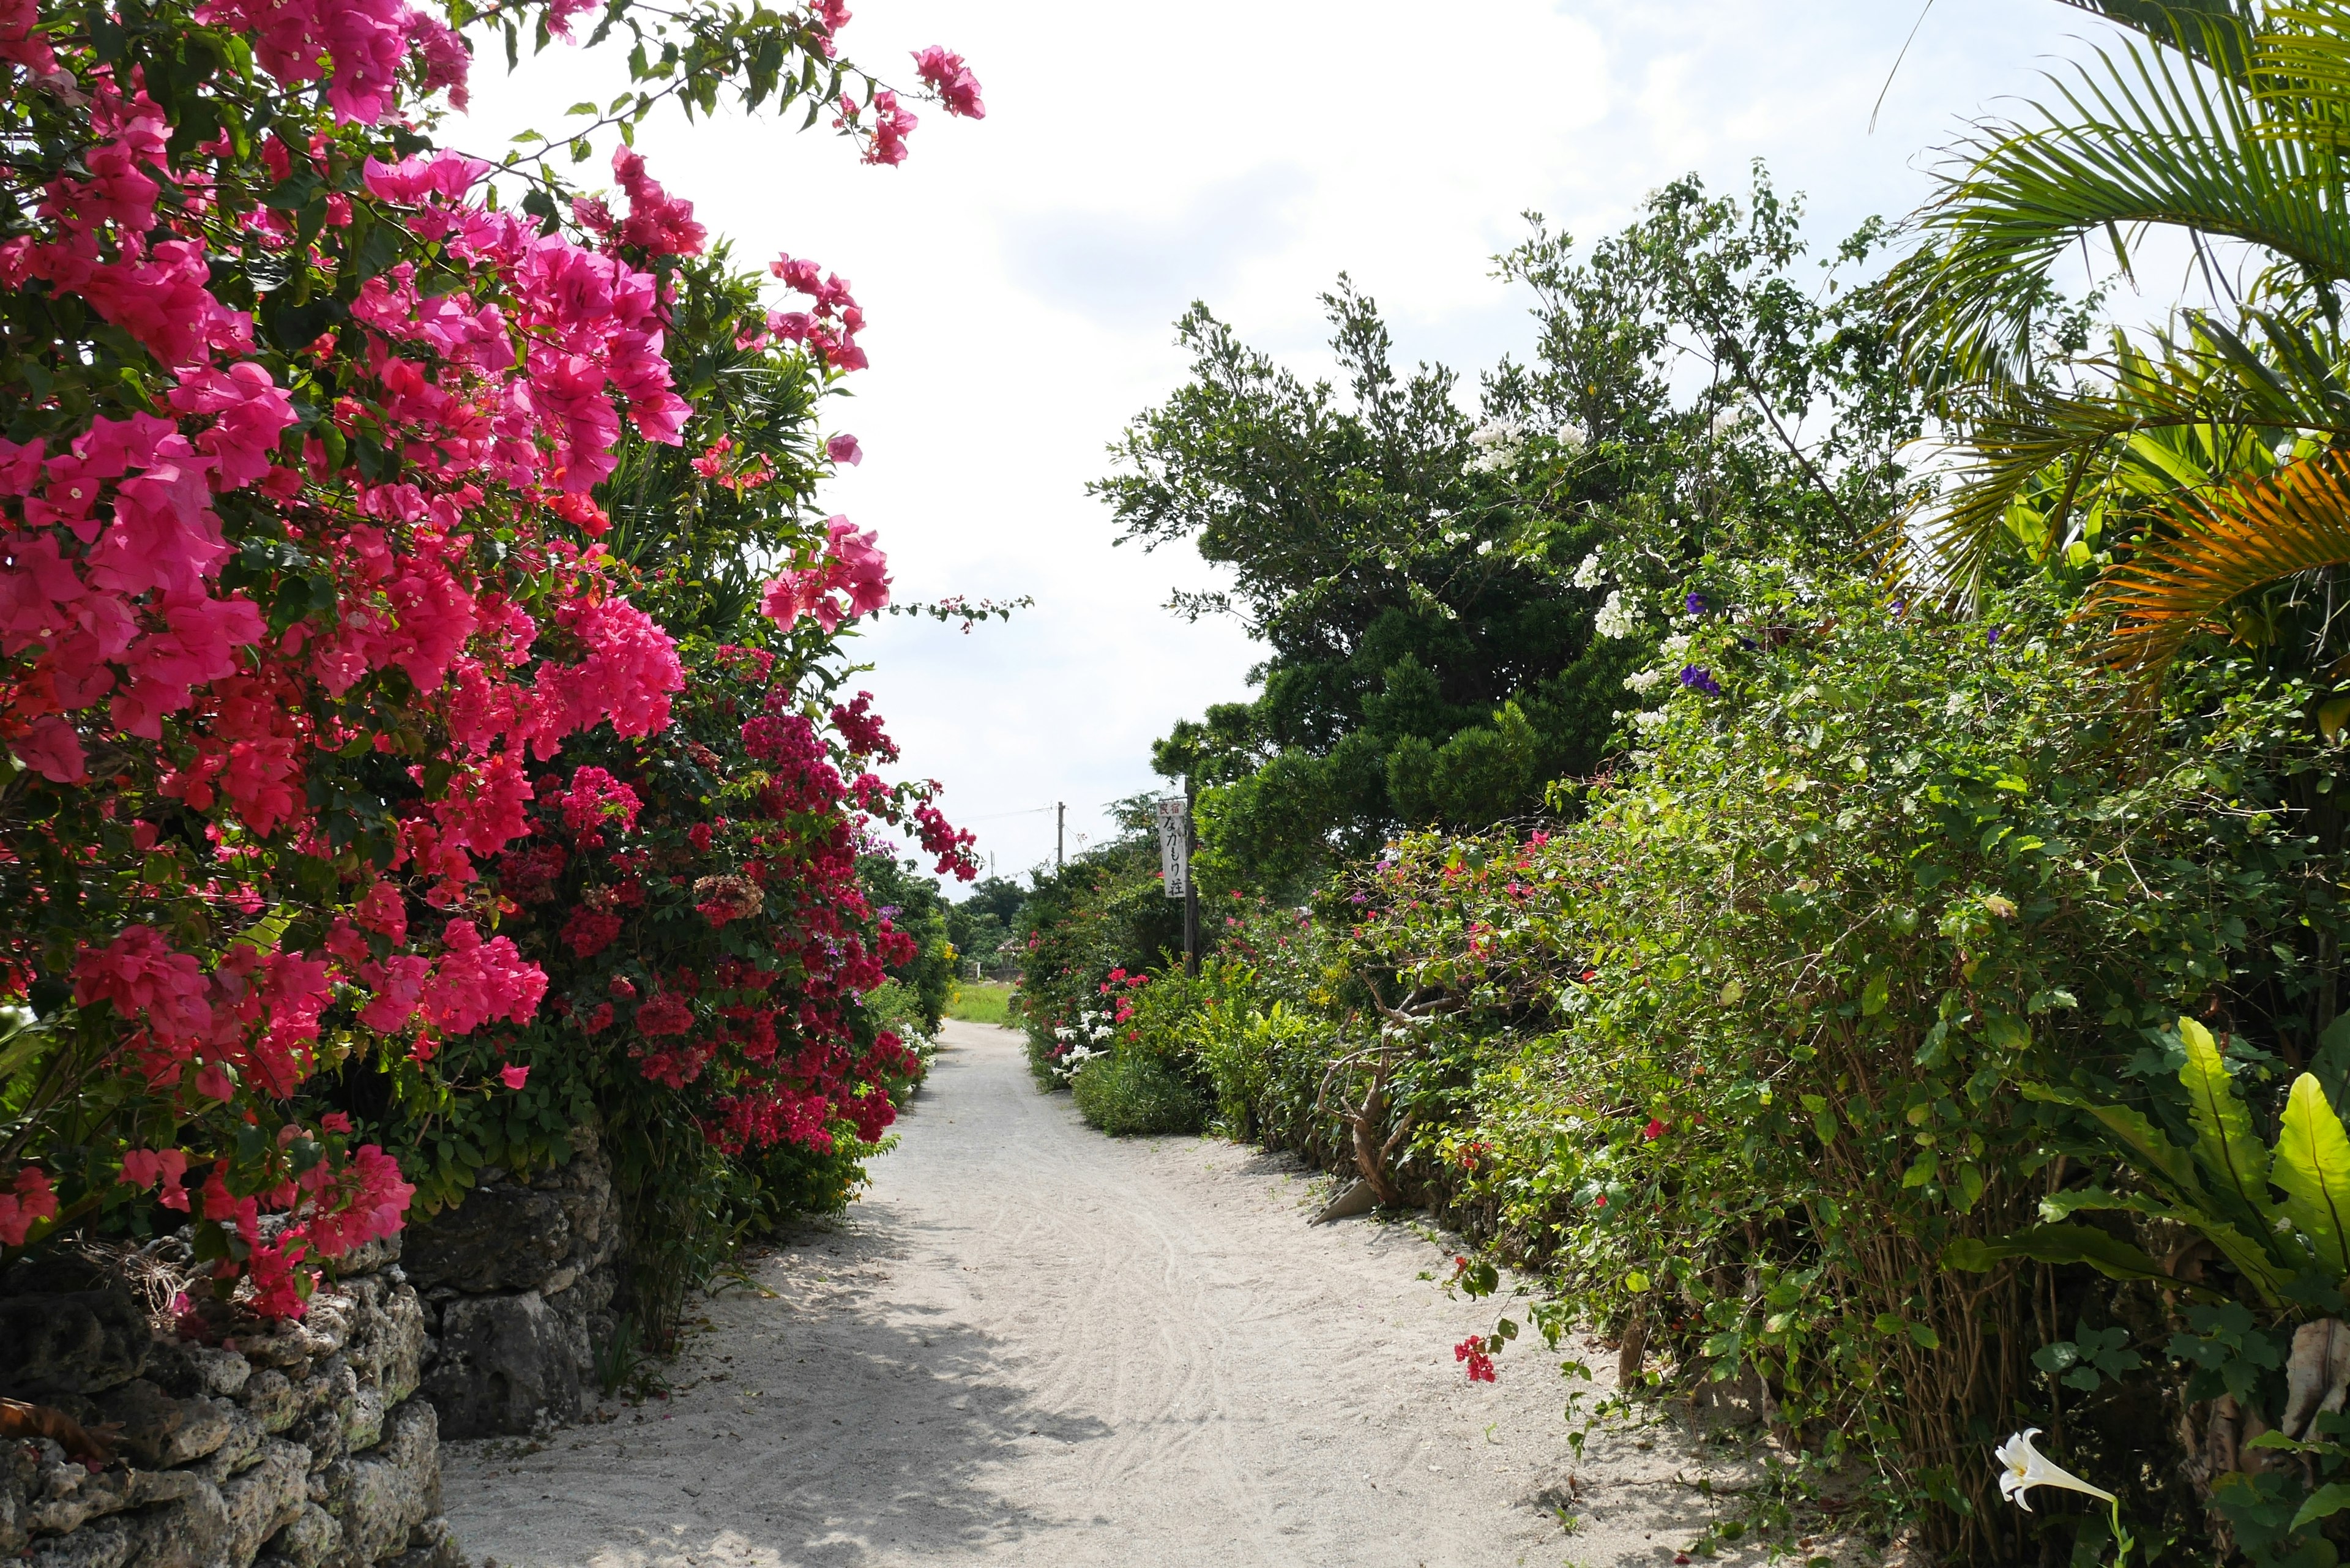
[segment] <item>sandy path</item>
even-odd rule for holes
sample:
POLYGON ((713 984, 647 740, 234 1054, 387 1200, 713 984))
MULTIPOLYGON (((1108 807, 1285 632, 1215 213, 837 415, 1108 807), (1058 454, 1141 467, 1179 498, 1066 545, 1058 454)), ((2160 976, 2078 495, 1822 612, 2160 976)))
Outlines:
POLYGON ((673 1371, 678 1395, 559 1435, 543 1448, 507 1440, 448 1446, 446 1508, 470 1553, 508 1568, 671 1568, 684 1564, 880 1568, 895 1564, 1328 1565, 1332 1568, 1669 1563, 1714 1513, 1694 1490, 1703 1457, 1667 1429, 1597 1436, 1575 1460, 1560 1413, 1569 1388, 1534 1342, 1511 1347, 1496 1385, 1469 1385, 1450 1346, 1492 1322, 1489 1305, 1449 1299, 1419 1272, 1445 1269, 1445 1252, 1410 1226, 1362 1220, 1307 1228, 1308 1185, 1288 1164, 1210 1139, 1110 1140, 1081 1126, 1068 1099, 1035 1091, 1011 1032, 951 1023, 932 1079, 900 1124, 903 1146, 876 1164, 874 1187, 833 1231, 806 1234, 753 1266, 768 1296, 727 1292, 673 1371), (1569 1533, 1555 1512, 1563 1501, 1582 1519, 1569 1533))

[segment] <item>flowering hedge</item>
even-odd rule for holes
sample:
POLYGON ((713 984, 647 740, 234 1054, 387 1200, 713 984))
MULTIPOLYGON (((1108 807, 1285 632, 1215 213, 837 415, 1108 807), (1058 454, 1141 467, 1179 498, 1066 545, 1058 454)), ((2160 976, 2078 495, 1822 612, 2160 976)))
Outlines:
MULTIPOLYGON (((556 854, 608 919, 633 877, 659 939, 622 944, 648 992, 629 1015, 650 1076, 696 1096, 696 1121, 723 1146, 880 1121, 848 1009, 891 948, 843 896, 855 811, 908 815, 951 852, 953 836, 924 798, 861 780, 836 790, 807 706, 760 653, 682 655, 625 556, 661 547, 661 519, 626 504, 720 396, 703 371, 728 360, 802 391, 748 446, 721 431, 694 449, 745 511, 673 545, 715 570, 783 566, 765 598, 791 680, 808 680, 841 623, 886 599, 886 571, 870 535, 804 521, 812 395, 865 361, 848 286, 790 257, 772 268, 807 308, 770 310, 712 263, 704 230, 624 146, 611 162, 625 215, 519 155, 497 168, 437 143, 442 105, 463 106, 473 32, 569 37, 579 0, 495 11, 277 0, 55 8, 16 0, 0 12, 0 737, 8 746, 0 973, 11 1023, 0 1047, 0 1246, 13 1251, 77 1230, 195 1220, 199 1252, 264 1314, 298 1313, 310 1266, 402 1224, 420 1148, 365 1139, 315 1091, 366 1067, 421 1106, 526 1084, 526 1061, 476 1079, 454 1042, 544 1038, 549 992, 578 1023, 589 929, 548 933, 525 898, 556 854), (755 686, 709 797, 737 804, 707 865, 680 858, 704 802, 664 790, 689 662, 755 686), (728 1012, 774 985, 797 995, 792 1073, 758 1074, 763 1025, 728 1012), (665 928, 693 919, 737 967, 665 961, 698 946, 665 928), (735 923, 758 898, 765 952, 735 923)), ((668 97, 706 113, 730 86, 746 109, 821 94, 870 161, 899 161, 914 118, 890 91, 837 59, 837 0, 789 15, 700 5, 650 15, 614 0, 594 35, 630 34, 637 92, 603 124, 623 133, 668 97)), ((934 49, 917 65, 955 113, 983 112, 962 62, 934 49)), ((869 718, 853 702, 835 721, 843 756, 870 754, 869 718)), ((693 692, 697 725, 743 697, 693 692)))

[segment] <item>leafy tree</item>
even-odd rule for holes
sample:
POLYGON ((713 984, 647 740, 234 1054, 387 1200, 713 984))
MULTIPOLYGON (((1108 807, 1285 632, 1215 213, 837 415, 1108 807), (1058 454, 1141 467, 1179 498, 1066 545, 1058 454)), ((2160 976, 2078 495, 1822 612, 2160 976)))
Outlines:
POLYGON ((992 876, 979 880, 962 901, 947 908, 944 918, 947 935, 960 958, 985 965, 1000 962, 999 954, 1018 926, 1026 894, 1011 879, 992 876))
MULTIPOLYGON (((1194 358, 1192 381, 1135 421, 1113 450, 1118 471, 1090 487, 1110 506, 1120 537, 1151 549, 1183 539, 1234 575, 1231 590, 1174 597, 1180 614, 1234 613, 1267 649, 1253 701, 1218 705, 1176 727, 1153 751, 1159 771, 1201 784, 1202 885, 1295 890, 1334 861, 1363 855, 1405 824, 1474 826, 1544 811, 1551 780, 1596 772, 1613 747, 1625 700, 1624 589, 1677 582, 1710 552, 1796 532, 1823 550, 1851 550, 1895 510, 1904 478, 1893 454, 1918 422, 1873 295, 1801 284, 1800 204, 1779 198, 1759 170, 1747 201, 1711 197, 1693 178, 1657 194, 1636 224, 1578 258, 1573 241, 1543 224, 1498 266, 1534 290, 1538 333, 1530 363, 1504 360, 1482 377, 1477 421, 1461 407, 1455 371, 1426 363, 1402 374, 1377 306, 1345 281, 1325 297, 1346 386, 1300 380, 1196 304, 1177 327, 1194 358)), ((1865 262, 1879 240, 1873 223, 1839 249, 1830 265, 1865 262)))

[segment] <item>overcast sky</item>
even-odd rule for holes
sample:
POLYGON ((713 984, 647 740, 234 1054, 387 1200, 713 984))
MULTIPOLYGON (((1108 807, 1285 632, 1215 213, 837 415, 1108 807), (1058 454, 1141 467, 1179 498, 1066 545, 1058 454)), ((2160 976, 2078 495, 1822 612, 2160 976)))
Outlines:
MULTIPOLYGON (((1261 0, 1224 7, 1153 0, 862 0, 840 42, 868 69, 910 80, 910 50, 938 42, 964 53, 985 88, 985 121, 952 120, 928 105, 901 168, 862 168, 847 144, 771 118, 691 125, 664 115, 639 136, 655 174, 752 263, 788 250, 848 277, 868 316, 871 365, 831 407, 830 428, 857 434, 868 456, 830 488, 828 506, 880 533, 902 598, 1034 596, 1034 609, 972 632, 885 618, 859 647, 910 772, 945 782, 944 807, 1008 876, 1052 856, 1055 801, 1066 801, 1072 848, 1105 831, 1104 804, 1150 786, 1149 742, 1210 702, 1244 698, 1256 650, 1230 623, 1187 624, 1161 608, 1170 588, 1205 581, 1197 559, 1112 547, 1105 510, 1083 493, 1123 423, 1181 382, 1170 322, 1201 298, 1253 342, 1310 371, 1328 362, 1316 296, 1346 270, 1388 313, 1402 360, 1440 359, 1471 373, 1530 337, 1523 300, 1490 276, 1489 256, 1515 242, 1532 208, 1586 241, 1623 223, 1649 190, 1692 170, 1716 189, 1742 189, 1750 160, 1767 159, 1782 190, 1806 193, 1816 239, 1830 242, 1872 213, 1898 217, 1928 190, 1923 171, 1967 119, 2042 89, 2041 71, 2086 54, 2099 24, 2054 0, 1943 0, 1926 17, 1871 135, 1870 110, 1918 13, 1918 0, 1261 0)), ((568 103, 613 90, 610 65, 556 47, 510 78, 485 50, 458 142, 492 153, 525 125, 553 134, 568 103)))

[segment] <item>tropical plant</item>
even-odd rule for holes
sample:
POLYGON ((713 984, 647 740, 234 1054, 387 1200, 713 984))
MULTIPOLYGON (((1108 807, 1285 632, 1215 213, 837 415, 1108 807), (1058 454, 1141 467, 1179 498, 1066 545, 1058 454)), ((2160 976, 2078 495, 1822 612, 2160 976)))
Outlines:
POLYGON ((2179 1094, 2140 1108, 2062 1085, 2027 1085, 2027 1096, 2082 1112, 2085 1133, 2070 1145, 2093 1168, 2118 1165, 2133 1180, 2114 1189, 2093 1182, 2060 1188, 2040 1203, 2041 1224, 2010 1238, 1957 1243, 1947 1256, 1955 1267, 1983 1270, 2008 1257, 2087 1265, 2116 1279, 2151 1282, 2189 1302, 2168 1353, 2192 1369, 2181 1398, 2205 1413, 2187 1462, 2244 1551, 2261 1562, 2334 1562, 2334 1546, 2318 1531, 2350 1508, 2350 1421, 2340 1414, 2350 1382, 2350 1327, 2342 1321, 2350 1283, 2350 1134, 2338 1109, 2350 1085, 2350 1025, 2336 1024, 2283 1097, 2272 1144, 2257 1129, 2272 1118, 2245 1090, 2272 1064, 2255 1053, 2236 1062, 2200 1022, 2182 1017, 2170 1042, 2179 1094), (2200 1240, 2158 1259, 2137 1243, 2174 1227, 2200 1240), (2064 1222, 2085 1211, 2117 1216, 2119 1227, 2064 1222))
MULTIPOLYGON (((2086 608, 2112 624, 2111 655, 2157 678, 2193 636, 2215 632, 2292 670, 2334 674, 2345 645, 2326 611, 2335 571, 2350 562, 2336 451, 2350 441, 2350 351, 2341 334, 2340 287, 2350 279, 2342 127, 2350 121, 2350 10, 2335 0, 2074 0, 2129 31, 2072 75, 2028 122, 1987 125, 1967 142, 1917 223, 1927 241, 1899 281, 1912 357, 1967 452, 1959 485, 1932 525, 1929 574, 1962 597, 1978 591, 2012 535, 2041 560, 2096 570, 2086 608), (2124 275, 2148 229, 2173 231, 2189 246, 2209 300, 2089 351, 2086 306, 2063 297, 2056 275, 2076 247, 2102 249, 2124 275)), ((2350 702, 2329 698, 2324 722, 2338 726, 2350 702)))
MULTIPOLYGON (((463 104, 471 28, 508 47, 569 36, 577 0, 492 10, 277 0, 13 7, 0 25, 0 742, 5 1040, 0 1040, 0 1251, 189 1222, 216 1284, 267 1316, 298 1314, 317 1263, 400 1228, 415 1189, 481 1163, 455 1113, 527 1093, 525 1064, 496 1064, 495 1044, 536 1018, 550 979, 503 930, 502 861, 532 837, 537 784, 580 795, 583 779, 669 728, 687 663, 649 607, 686 609, 618 553, 675 557, 712 581, 774 580, 720 610, 821 666, 843 617, 874 609, 888 583, 870 536, 806 517, 816 399, 863 358, 847 288, 805 260, 773 266, 809 307, 773 311, 626 143, 652 107, 674 98, 691 112, 822 99, 871 161, 897 161, 912 121, 892 93, 837 57, 842 7, 606 6, 590 42, 629 35, 631 92, 557 143, 577 163, 616 130, 615 200, 569 187, 538 135, 496 167, 444 145, 443 114, 463 104), (685 520, 640 501, 688 469, 728 493, 685 520), (723 434, 684 456, 701 418, 768 448, 742 453, 723 434), (785 504, 738 504, 770 480, 785 504)), ((958 113, 980 108, 960 60, 931 49, 916 67, 958 113)), ((552 1085, 519 1131, 543 1142, 579 1104, 552 1085)))

